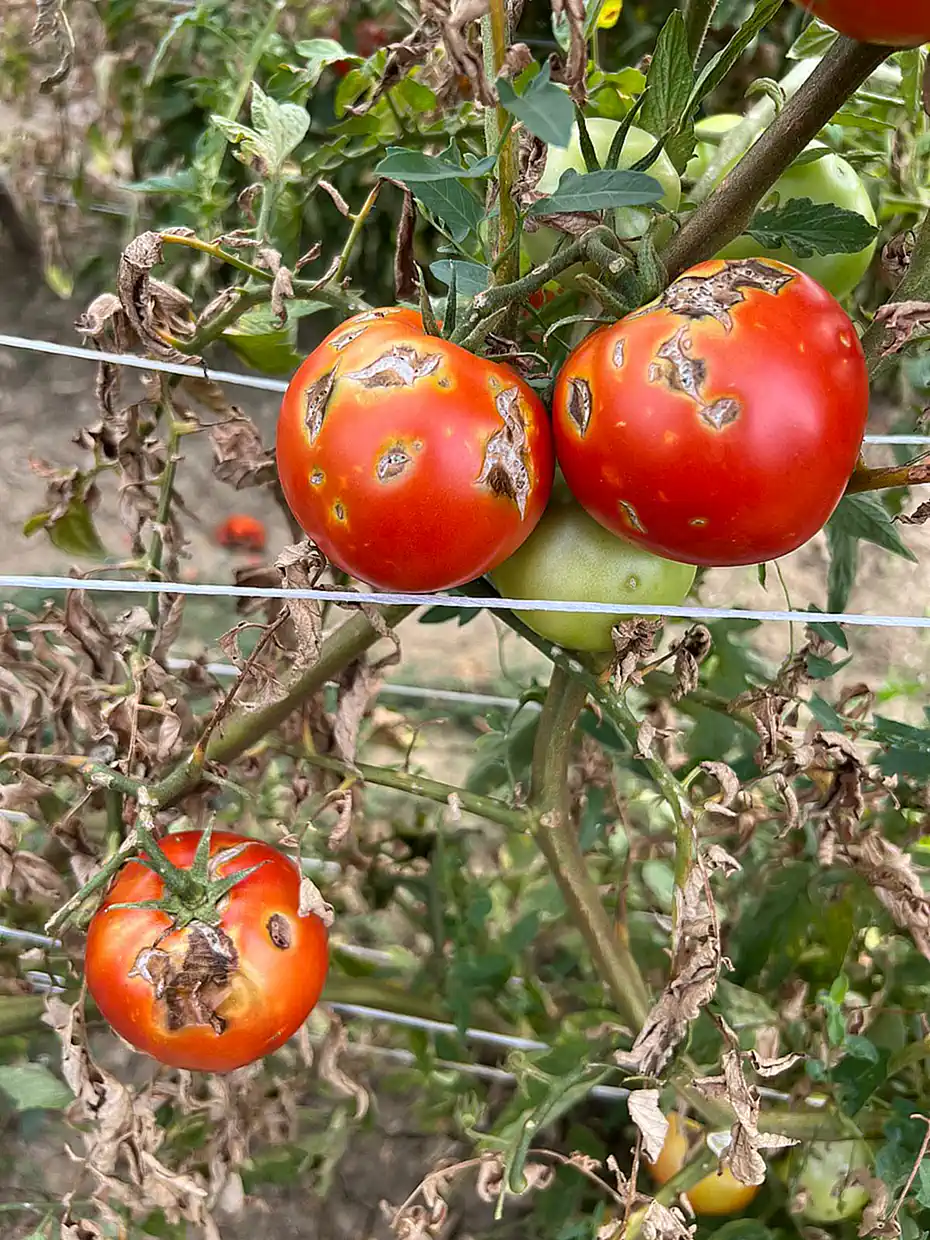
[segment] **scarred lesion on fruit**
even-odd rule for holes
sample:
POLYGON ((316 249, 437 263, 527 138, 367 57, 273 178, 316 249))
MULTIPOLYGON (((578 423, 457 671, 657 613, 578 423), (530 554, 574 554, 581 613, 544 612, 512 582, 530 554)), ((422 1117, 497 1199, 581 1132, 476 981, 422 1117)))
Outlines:
POLYGON ((755 258, 728 262, 717 271, 708 275, 680 277, 671 284, 654 304, 633 313, 630 318, 638 318, 659 308, 696 320, 711 318, 719 322, 728 333, 734 325, 729 311, 735 306, 745 301, 747 290, 757 290, 776 296, 797 277, 763 259, 755 258))
POLYGON ((164 1023, 167 1030, 173 1032, 192 1026, 209 1026, 216 1034, 223 1034, 228 1023, 219 1010, 229 995, 234 977, 239 966, 239 955, 230 937, 220 927, 212 927, 200 922, 192 922, 184 932, 183 951, 166 951, 156 946, 140 951, 128 976, 139 976, 152 987, 156 1001, 163 1006, 164 1023))
POLYGON ((315 442, 321 432, 328 404, 334 387, 336 371, 334 367, 309 385, 305 392, 305 415, 304 420, 310 443, 315 442))
POLYGON ((376 475, 379 481, 384 482, 401 476, 407 469, 412 462, 412 458, 402 445, 394 444, 385 451, 378 460, 376 467, 376 475))
POLYGON ((691 357, 692 342, 689 330, 686 325, 657 349, 655 359, 649 366, 648 378, 651 383, 663 382, 673 391, 682 392, 698 403, 702 403, 701 390, 706 379, 706 364, 703 359, 691 357))
POLYGON ((364 367, 347 374, 346 378, 357 382, 367 388, 387 388, 412 386, 418 381, 435 373, 442 361, 441 354, 419 353, 414 347, 407 345, 395 345, 364 367))
POLYGON ((615 342, 612 354, 613 365, 618 369, 622 368, 625 363, 626 341, 623 337, 615 342))
POLYGON ((293 940, 290 922, 286 917, 279 913, 273 913, 269 919, 266 926, 270 939, 274 946, 281 950, 288 950, 292 945, 293 940))
POLYGON ((732 397, 725 397, 707 405, 702 406, 699 412, 699 417, 709 426, 718 431, 738 420, 741 412, 741 407, 738 401, 732 397))
POLYGON ((631 529, 641 534, 645 535, 647 531, 633 504, 625 500, 618 500, 618 507, 623 517, 631 529))
POLYGON ((573 376, 569 381, 568 414, 582 438, 586 433, 590 422, 592 411, 592 394, 591 387, 587 380, 573 376))
POLYGON ((482 468, 477 480, 480 485, 486 485, 495 494, 506 498, 515 503, 522 519, 525 513, 530 491, 530 479, 526 461, 526 430, 520 402, 519 388, 510 388, 499 392, 495 398, 495 407, 504 424, 502 429, 491 435, 486 444, 482 468))

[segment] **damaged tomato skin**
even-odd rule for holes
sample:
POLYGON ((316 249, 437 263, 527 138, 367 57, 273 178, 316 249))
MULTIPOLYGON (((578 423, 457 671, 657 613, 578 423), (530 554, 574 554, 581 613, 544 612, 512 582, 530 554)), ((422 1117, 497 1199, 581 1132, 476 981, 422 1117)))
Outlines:
POLYGON ((869 387, 864 355, 853 324, 838 303, 813 280, 787 265, 769 260, 709 260, 685 273, 655 302, 588 337, 565 362, 556 383, 552 412, 557 455, 567 482, 584 508, 604 527, 668 559, 708 567, 761 563, 782 557, 807 542, 823 527, 841 498, 857 460, 868 417, 869 387), (727 294, 721 281, 738 284, 727 294))
MULTIPOLYGON (((687 1191, 687 1197, 697 1216, 721 1216, 735 1214, 745 1209, 758 1193, 760 1186, 741 1184, 729 1169, 713 1172, 699 1181, 687 1191)), ((702 1135, 702 1127, 693 1120, 684 1120, 674 1111, 668 1115, 669 1129, 662 1149, 654 1164, 643 1158, 656 1184, 663 1185, 681 1170, 689 1159, 689 1151, 702 1135)))
POLYGON ((338 568, 379 589, 418 593, 448 589, 476 579, 508 557, 534 529, 548 501, 555 469, 549 417, 534 391, 510 368, 476 357, 456 345, 425 332, 419 315, 407 309, 357 315, 332 332, 298 369, 281 404, 276 447, 279 478, 290 509, 306 533, 338 568))
MULTIPOLYGON (((161 937, 170 926, 170 918, 161 910, 112 908, 114 904, 162 898, 163 881, 137 860, 125 864, 89 925, 85 953, 85 974, 89 992, 109 1025, 130 1044, 162 1063, 181 1068, 214 1072, 229 1072, 273 1052, 297 1031, 319 1000, 328 969, 327 929, 315 914, 298 917, 300 874, 294 863, 271 846, 232 832, 214 831, 210 855, 246 844, 241 853, 217 867, 217 878, 261 864, 261 868, 235 886, 220 904, 219 930, 229 937, 238 957, 238 965, 231 973, 229 995, 216 1009, 227 1025, 220 1034, 205 1022, 169 1030, 166 1000, 157 998, 152 984, 135 969, 141 954, 157 946, 178 964, 185 957, 193 926, 161 937), (285 925, 289 947, 276 946, 268 929, 271 917, 284 918, 274 926, 285 925)), ((181 869, 189 868, 202 832, 188 831, 166 836, 159 843, 168 860, 181 869)))
POLYGON ((897 47, 914 47, 930 41, 930 10, 924 0, 793 0, 798 6, 841 33, 859 41, 897 47))

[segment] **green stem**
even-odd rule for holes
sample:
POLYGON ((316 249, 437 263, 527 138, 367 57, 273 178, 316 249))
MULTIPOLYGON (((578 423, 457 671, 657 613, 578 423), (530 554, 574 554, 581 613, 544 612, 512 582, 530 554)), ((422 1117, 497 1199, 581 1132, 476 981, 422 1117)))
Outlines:
POLYGON ((857 89, 884 60, 889 50, 840 37, 798 92, 703 205, 696 210, 662 252, 661 257, 671 280, 692 266, 713 257, 720 249, 745 231, 757 205, 781 175, 857 89))
POLYGON ((339 284, 345 274, 355 246, 369 215, 375 204, 383 182, 378 181, 372 189, 360 210, 352 218, 352 226, 339 258, 337 266, 331 278, 331 283, 339 284))
POLYGON ((861 467, 856 469, 846 488, 846 494, 852 494, 894 488, 917 486, 930 483, 930 462, 923 460, 896 467, 861 467))
MULTIPOLYGON (((266 733, 279 726, 291 713, 379 639, 379 634, 366 617, 358 612, 325 639, 317 664, 303 673, 283 697, 259 710, 240 713, 215 732, 206 748, 206 762, 228 764, 259 741, 266 733)), ((198 785, 203 775, 203 767, 191 755, 151 789, 152 798, 159 807, 171 804, 198 785)), ((382 614, 386 624, 392 628, 415 610, 412 606, 384 607, 382 614)))
POLYGON ((118 851, 124 837, 123 807, 124 803, 123 794, 118 790, 112 788, 105 790, 105 799, 107 826, 106 831, 106 856, 111 857, 118 851))
POLYGON ((692 64, 697 67, 706 37, 715 13, 719 0, 684 0, 683 13, 692 64))
POLYGON ((447 805, 454 800, 466 811, 515 830, 526 830, 532 825, 532 817, 526 810, 515 808, 498 799, 473 793, 465 789, 411 773, 360 763, 352 766, 345 762, 328 756, 303 752, 299 761, 346 776, 358 775, 367 782, 447 805))
MULTIPOLYGON (((494 284, 509 285, 520 276, 519 255, 517 244, 518 217, 513 195, 517 171, 516 150, 505 109, 498 105, 496 110, 493 142, 488 151, 489 155, 500 145, 497 169, 499 212, 499 222, 495 259, 494 284)), ((495 80, 500 74, 504 64, 509 41, 509 24, 504 0, 490 0, 488 18, 484 33, 490 37, 490 56, 486 55, 492 66, 495 80)), ((512 325, 505 320, 502 329, 508 335, 512 325)), ((512 318, 516 316, 517 304, 512 304, 512 318)))
POLYGON ((616 936, 597 889, 589 873, 570 814, 567 787, 567 773, 574 727, 588 695, 585 681, 564 668, 555 665, 537 732, 532 765, 530 805, 538 816, 535 834, 539 845, 558 884, 574 922, 587 943, 598 972, 607 987, 618 1012, 635 1030, 641 1027, 651 1007, 647 990, 634 958, 625 944, 616 936))
MULTIPOLYGON (((888 304, 910 301, 930 302, 930 212, 928 212, 917 232, 908 270, 888 304)), ((864 334, 862 342, 873 383, 880 380, 895 360, 893 356, 882 356, 886 342, 887 328, 883 322, 875 320, 864 334)))

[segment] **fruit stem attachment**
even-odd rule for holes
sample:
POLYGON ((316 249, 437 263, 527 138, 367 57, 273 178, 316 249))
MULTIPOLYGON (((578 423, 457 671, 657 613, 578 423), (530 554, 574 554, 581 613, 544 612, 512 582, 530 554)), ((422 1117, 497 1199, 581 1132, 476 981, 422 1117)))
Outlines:
POLYGON ((716 191, 695 211, 660 254, 671 281, 695 264, 709 259, 746 230, 757 205, 781 175, 857 89, 886 58, 890 50, 840 37, 771 125, 719 185, 716 191))
POLYGON ((553 670, 537 733, 532 764, 530 807, 536 812, 535 838, 547 861, 577 927, 587 943, 598 972, 607 987, 618 1012, 636 1031, 642 1026, 650 1008, 649 994, 635 961, 626 945, 616 936, 597 889, 589 873, 571 817, 567 779, 574 727, 589 695, 585 682, 557 664, 553 670))
POLYGON ((863 492, 923 485, 930 483, 930 463, 925 456, 919 459, 898 467, 858 467, 853 474, 846 488, 846 494, 854 494, 863 492))

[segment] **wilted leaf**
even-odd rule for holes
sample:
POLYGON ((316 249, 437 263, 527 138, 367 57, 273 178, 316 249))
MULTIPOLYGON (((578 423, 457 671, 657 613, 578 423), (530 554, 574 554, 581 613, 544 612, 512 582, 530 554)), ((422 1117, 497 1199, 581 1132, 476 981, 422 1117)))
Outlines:
POLYGON ((669 1122, 661 1110, 659 1100, 660 1095, 658 1089, 639 1089, 631 1092, 628 1098, 628 1111, 643 1138, 643 1145, 650 1162, 656 1162, 662 1150, 669 1130, 669 1122))
POLYGON ((276 476, 273 451, 265 449, 258 431, 251 419, 234 410, 235 416, 232 420, 211 426, 209 432, 214 458, 213 473, 220 481, 228 483, 238 490, 247 487, 264 485, 274 480, 276 476))

